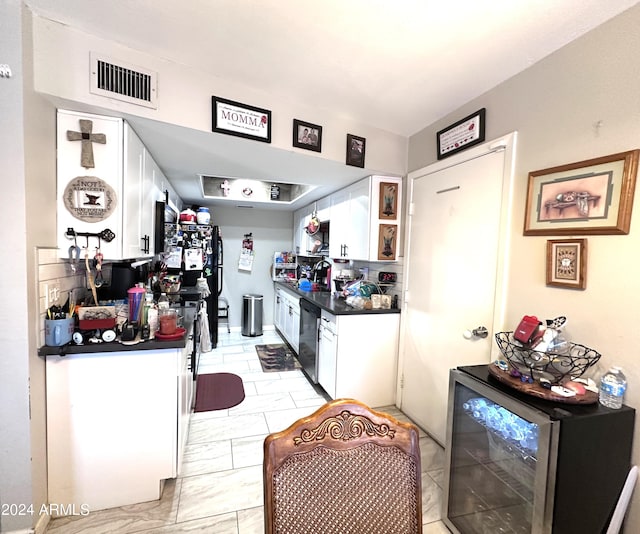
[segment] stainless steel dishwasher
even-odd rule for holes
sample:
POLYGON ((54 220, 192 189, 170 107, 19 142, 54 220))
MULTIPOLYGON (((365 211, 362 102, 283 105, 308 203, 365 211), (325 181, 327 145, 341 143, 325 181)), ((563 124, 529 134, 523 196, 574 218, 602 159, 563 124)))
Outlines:
POLYGON ((298 359, 305 373, 314 385, 318 383, 318 346, 319 326, 321 314, 321 309, 314 304, 304 299, 300 299, 300 326, 299 349, 298 359))

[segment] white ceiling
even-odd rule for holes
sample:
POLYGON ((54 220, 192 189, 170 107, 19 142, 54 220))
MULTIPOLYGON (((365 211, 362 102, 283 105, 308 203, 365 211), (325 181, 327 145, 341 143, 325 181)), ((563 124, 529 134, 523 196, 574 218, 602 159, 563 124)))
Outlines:
MULTIPOLYGON (((156 56, 175 61, 293 101, 299 98, 352 120, 408 137, 631 6, 639 0, 315 0, 43 0, 23 0, 35 13, 156 56), (216 50, 222 53, 202 53, 206 50, 216 50)), ((238 150, 238 140, 220 141, 224 146, 211 155, 210 136, 133 117, 134 126, 183 199, 196 202, 194 185, 197 172, 287 181, 287 176, 303 172, 307 183, 323 183, 332 175, 336 183, 326 184, 324 189, 334 189, 357 179, 363 171, 345 165, 266 146, 255 147, 251 158, 246 157, 246 143, 238 150)))

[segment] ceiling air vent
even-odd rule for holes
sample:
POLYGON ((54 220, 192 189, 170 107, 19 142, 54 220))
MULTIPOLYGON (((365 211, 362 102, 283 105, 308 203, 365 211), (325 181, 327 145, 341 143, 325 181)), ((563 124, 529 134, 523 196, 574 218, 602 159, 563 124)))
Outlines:
POLYGON ((91 53, 91 93, 116 99, 135 104, 156 109, 157 83, 157 73, 145 70, 131 65, 127 65, 121 62, 116 63, 108 58, 99 56, 91 53))

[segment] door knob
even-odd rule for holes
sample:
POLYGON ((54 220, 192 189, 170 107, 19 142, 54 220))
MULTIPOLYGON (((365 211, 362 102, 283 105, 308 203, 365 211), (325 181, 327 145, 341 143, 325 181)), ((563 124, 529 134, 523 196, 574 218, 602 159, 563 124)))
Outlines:
POLYGON ((475 329, 471 330, 466 330, 463 334, 463 335, 466 339, 470 339, 475 337, 478 338, 485 338, 488 336, 488 332, 487 328, 483 326, 480 326, 475 329))

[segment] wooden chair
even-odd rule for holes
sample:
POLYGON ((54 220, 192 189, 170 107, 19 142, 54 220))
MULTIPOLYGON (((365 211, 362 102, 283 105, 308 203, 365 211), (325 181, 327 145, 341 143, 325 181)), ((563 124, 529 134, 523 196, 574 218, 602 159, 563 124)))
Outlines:
POLYGON ((309 416, 299 420, 284 431, 269 435, 264 441, 264 513, 266 534, 422 534, 421 471, 418 431, 414 425, 398 421, 390 415, 375 411, 354 399, 339 399, 328 403, 309 416))

